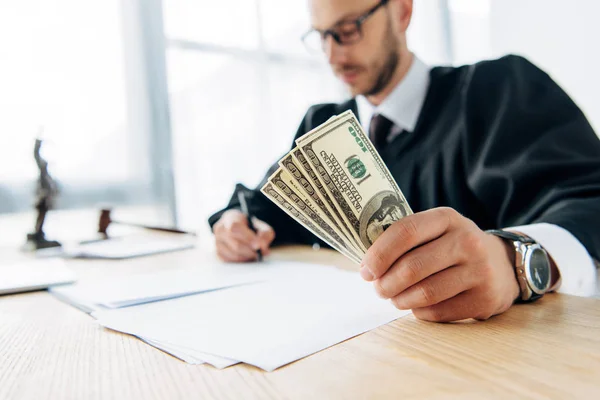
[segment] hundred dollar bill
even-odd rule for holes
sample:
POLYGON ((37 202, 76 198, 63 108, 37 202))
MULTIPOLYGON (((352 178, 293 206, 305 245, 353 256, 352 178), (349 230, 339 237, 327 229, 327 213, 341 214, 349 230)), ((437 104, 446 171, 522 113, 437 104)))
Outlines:
POLYGON ((379 236, 394 222, 412 213, 407 201, 384 163, 363 130, 353 112, 349 110, 328 121, 296 140, 296 144, 316 172, 324 187, 334 202, 345 222, 350 228, 353 236, 359 243, 361 250, 366 251, 379 236))
POLYGON ((311 203, 310 198, 302 193, 294 179, 285 169, 279 168, 269 177, 268 182, 271 182, 280 193, 306 217, 311 221, 328 237, 341 247, 358 258, 361 259, 363 252, 358 253, 348 241, 343 237, 315 211, 315 207, 311 203))
POLYGON ((290 153, 297 166, 312 183, 315 189, 317 196, 321 198, 326 207, 330 212, 338 226, 341 227, 342 231, 350 240, 355 248, 360 252, 362 252, 361 248, 358 243, 354 238, 349 227, 348 227, 338 209, 324 187, 323 184, 306 158, 302 153, 299 148, 295 147, 290 153))
POLYGON ((289 153, 278 162, 279 166, 288 173, 288 175, 292 177, 295 182, 291 182, 289 183, 298 193, 306 195, 307 199, 302 198, 315 213, 320 214, 321 218, 334 227, 337 225, 331 214, 326 208, 323 202, 316 194, 314 189, 306 177, 301 171, 296 164, 289 153))
MULTIPOLYGON (((308 165, 309 171, 305 171, 301 164, 293 155, 294 151, 299 151, 296 147, 279 161, 279 165, 286 170, 295 182, 288 183, 300 194, 307 197, 302 199, 317 214, 340 235, 356 252, 361 253, 356 245, 353 241, 348 229, 342 225, 342 218, 333 215, 338 211, 333 204, 329 205, 324 200, 315 185, 322 186, 312 169, 308 165)), ((301 154, 299 155, 305 160, 301 154)))
POLYGON ((325 233, 285 198, 275 187, 272 182, 268 182, 261 188, 261 192, 283 210, 287 214, 301 224, 313 234, 353 261, 358 264, 361 262, 360 258, 345 249, 333 241, 334 240, 325 233))

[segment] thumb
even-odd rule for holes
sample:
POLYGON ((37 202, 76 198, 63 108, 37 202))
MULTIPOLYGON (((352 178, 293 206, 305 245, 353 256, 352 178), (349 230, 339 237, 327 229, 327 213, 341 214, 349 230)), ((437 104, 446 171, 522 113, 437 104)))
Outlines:
POLYGON ((257 237, 260 247, 263 252, 267 252, 269 248, 270 244, 271 244, 275 237, 275 231, 270 225, 263 221, 257 219, 253 219, 253 223, 257 231, 257 237))

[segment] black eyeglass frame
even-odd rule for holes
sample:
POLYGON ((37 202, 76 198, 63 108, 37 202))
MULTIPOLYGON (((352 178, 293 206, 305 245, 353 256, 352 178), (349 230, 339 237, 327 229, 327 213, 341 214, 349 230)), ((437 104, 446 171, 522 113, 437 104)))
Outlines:
POLYGON ((324 30, 311 29, 302 36, 301 39, 309 51, 311 51, 310 47, 307 43, 307 37, 315 32, 320 35, 321 45, 322 46, 330 35, 338 45, 349 45, 359 42, 363 37, 362 26, 365 21, 382 7, 386 5, 390 0, 382 0, 356 19, 352 21, 341 21, 337 23, 330 29, 324 30), (342 25, 349 25, 354 23, 358 38, 344 41, 340 35, 336 30, 338 28, 342 25))

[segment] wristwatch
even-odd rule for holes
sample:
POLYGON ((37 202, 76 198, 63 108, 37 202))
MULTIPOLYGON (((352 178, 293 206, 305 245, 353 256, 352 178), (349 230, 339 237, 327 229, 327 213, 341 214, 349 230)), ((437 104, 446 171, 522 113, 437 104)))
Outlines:
POLYGON ((537 243, 529 237, 511 232, 500 230, 488 230, 486 232, 502 238, 510 242, 515 250, 515 262, 514 264, 516 276, 520 289, 520 302, 532 302, 542 297, 545 293, 549 291, 551 283, 551 266, 549 257, 546 251, 537 243))

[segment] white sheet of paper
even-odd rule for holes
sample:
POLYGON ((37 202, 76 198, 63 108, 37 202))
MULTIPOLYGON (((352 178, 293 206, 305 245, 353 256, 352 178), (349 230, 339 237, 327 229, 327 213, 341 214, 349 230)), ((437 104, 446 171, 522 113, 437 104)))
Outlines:
POLYGON ((195 246, 196 238, 189 235, 180 235, 172 238, 160 236, 142 235, 130 235, 128 236, 119 237, 78 245, 65 247, 62 254, 66 257, 77 258, 121 259, 150 255, 192 248, 195 246))
POLYGON ((155 341, 147 338, 139 338, 152 346, 164 351, 190 364, 200 364, 207 363, 219 369, 223 369, 239 363, 239 361, 232 360, 206 353, 195 351, 195 350, 162 342, 155 341))
POLYGON ((193 355, 183 352, 179 349, 175 349, 174 347, 154 341, 150 339, 140 337, 141 340, 150 345, 171 355, 189 364, 196 365, 203 364, 205 363, 202 359, 194 357, 193 355))
POLYGON ((66 267, 64 260, 60 259, 35 259, 8 265, 0 265, 0 294, 16 293, 42 289, 55 285, 70 283, 76 281, 76 276, 71 270, 66 267))
POLYGON ((117 308, 135 305, 172 298, 254 282, 262 281, 280 276, 301 275, 311 269, 324 267, 318 265, 290 262, 271 262, 232 264, 216 262, 212 263, 205 263, 196 267, 167 270, 152 273, 131 275, 118 278, 105 279, 101 281, 95 280, 81 281, 74 285, 51 289, 52 293, 61 299, 89 313, 97 310, 117 308))
POLYGON ((365 282, 355 273, 324 267, 293 276, 281 277, 263 282, 128 308, 96 312, 92 314, 102 325, 115 330, 194 350, 248 363, 269 371, 309 355, 405 315, 411 311, 398 311, 392 304, 378 297, 370 283, 365 282))

